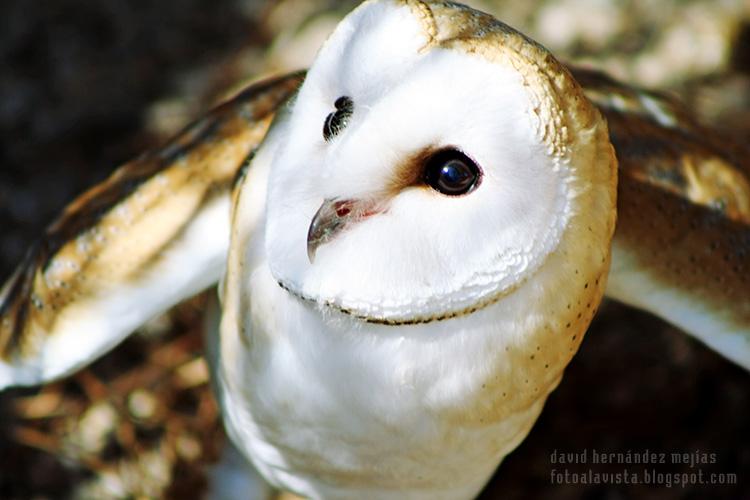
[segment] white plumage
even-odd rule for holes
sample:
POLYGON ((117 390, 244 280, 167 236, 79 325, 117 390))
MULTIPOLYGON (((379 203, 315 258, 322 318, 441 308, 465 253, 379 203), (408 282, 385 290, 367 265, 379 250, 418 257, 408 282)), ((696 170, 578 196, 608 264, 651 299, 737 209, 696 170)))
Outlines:
MULTIPOLYGON (((570 110, 548 101, 547 87, 525 88, 536 83, 499 58, 431 44, 424 22, 407 2, 368 2, 345 19, 325 44, 294 101, 280 117, 256 156, 235 208, 235 225, 244 229, 231 242, 218 356, 213 360, 227 429, 242 452, 276 485, 313 498, 471 498, 480 490, 501 459, 523 439, 541 410, 547 394, 555 387, 594 310, 580 305, 599 301, 608 264, 608 244, 614 225, 614 165, 603 122, 590 107, 592 117, 585 128, 574 122, 570 110), (422 173, 433 151, 460 150, 480 165, 481 179, 476 188, 460 196, 448 196, 424 184, 422 173), (355 218, 318 249, 312 263, 306 250, 309 227, 324 200, 345 200, 370 207, 372 214, 355 218), (350 97, 354 107, 345 127, 328 142, 320 129, 340 96, 350 97), (555 143, 545 136, 540 107, 569 123, 572 138, 555 143), (248 206, 265 194, 268 202, 260 215, 248 206), (589 216, 593 206, 603 211, 596 217, 589 216), (562 309, 554 320, 547 317, 556 308, 562 309)), ((448 23, 466 12, 451 8, 442 14, 448 23)))

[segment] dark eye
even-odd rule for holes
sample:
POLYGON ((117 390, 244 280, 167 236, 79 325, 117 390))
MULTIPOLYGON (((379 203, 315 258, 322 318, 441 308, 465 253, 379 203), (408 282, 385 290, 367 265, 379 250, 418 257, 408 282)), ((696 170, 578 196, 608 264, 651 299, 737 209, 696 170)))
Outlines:
POLYGON ((477 186, 481 178, 481 172, 476 163, 463 153, 455 149, 444 149, 431 156, 427 161, 424 173, 424 183, 443 194, 450 196, 458 196, 468 193, 477 186))
POLYGON ((326 141, 329 141, 339 133, 347 126, 349 119, 353 113, 354 107, 353 101, 350 97, 342 96, 337 99, 334 104, 336 111, 328 115, 325 120, 323 130, 323 136, 326 141))

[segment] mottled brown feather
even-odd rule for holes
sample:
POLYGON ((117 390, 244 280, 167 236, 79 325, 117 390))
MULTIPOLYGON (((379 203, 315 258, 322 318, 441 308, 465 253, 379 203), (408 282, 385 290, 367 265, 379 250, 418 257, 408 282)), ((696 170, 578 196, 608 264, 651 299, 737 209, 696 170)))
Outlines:
MULTIPOLYGON (((615 298, 649 310, 683 327, 715 348, 721 344, 726 347, 727 338, 719 339, 720 334, 734 335, 735 346, 750 345, 750 145, 736 143, 701 124, 677 101, 668 96, 625 86, 595 71, 573 70, 590 99, 595 102, 608 120, 611 138, 619 161, 618 220, 613 245, 615 256, 610 277, 611 292, 615 298), (722 331, 705 331, 704 321, 685 317, 671 309, 673 300, 678 300, 698 317, 710 316, 722 331)), ((723 353, 746 367, 750 363, 745 354, 732 350, 723 353)))
POLYGON ((81 195, 66 208, 58 219, 49 226, 41 240, 28 253, 22 264, 0 293, 0 357, 7 360, 15 356, 31 356, 47 333, 52 331, 56 317, 62 309, 79 300, 105 293, 113 284, 127 283, 149 269, 179 236, 182 229, 198 211, 215 197, 227 195, 240 165, 263 138, 278 106, 297 90, 304 74, 296 73, 252 85, 179 133, 163 147, 128 163, 116 170, 108 179, 81 195))
POLYGON ((596 104, 608 120, 611 139, 617 154, 621 178, 629 177, 637 181, 650 184, 699 204, 718 210, 730 218, 750 223, 750 148, 720 135, 700 123, 676 100, 665 94, 641 90, 621 84, 599 72, 575 68, 572 72, 575 78, 581 83, 588 98, 596 104))
POLYGON ((619 223, 617 227, 615 244, 632 249, 637 255, 638 271, 650 274, 653 279, 664 287, 681 291, 695 301, 718 315, 724 316, 737 326, 750 326, 750 226, 740 221, 734 220, 711 208, 690 202, 684 198, 663 190, 654 185, 623 176, 620 183, 619 223))

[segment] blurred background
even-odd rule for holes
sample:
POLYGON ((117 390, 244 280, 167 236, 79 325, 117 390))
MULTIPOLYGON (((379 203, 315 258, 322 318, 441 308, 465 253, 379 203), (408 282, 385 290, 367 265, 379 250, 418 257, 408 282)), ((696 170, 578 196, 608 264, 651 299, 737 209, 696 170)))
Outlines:
MULTIPOLYGON (((358 2, 315 0, 181 0, 58 0, 54 2, 5 0, 0 5, 0 281, 6 279, 29 246, 62 207, 77 194, 108 175, 119 164, 158 144, 244 82, 308 65, 319 46, 341 17, 358 2)), ((528 439, 505 461, 482 498, 641 499, 750 498, 750 376, 675 329, 645 314, 607 302, 595 320, 582 347, 528 439), (703 486, 552 484, 551 452, 604 452, 697 452, 714 454, 716 463, 695 466, 672 464, 645 467, 664 474, 702 471, 737 474, 737 485, 703 486)), ((201 498, 206 484, 206 468, 217 459, 224 437, 201 354, 201 312, 205 298, 200 296, 147 324, 136 335, 88 369, 44 388, 16 389, 0 393, 0 499, 89 498, 201 498)), ((750 0, 488 0, 466 2, 491 13, 546 45, 562 60, 601 69, 626 82, 676 93, 703 120, 746 144, 750 139, 750 0)), ((568 466, 570 472, 622 472, 624 465, 568 466)))

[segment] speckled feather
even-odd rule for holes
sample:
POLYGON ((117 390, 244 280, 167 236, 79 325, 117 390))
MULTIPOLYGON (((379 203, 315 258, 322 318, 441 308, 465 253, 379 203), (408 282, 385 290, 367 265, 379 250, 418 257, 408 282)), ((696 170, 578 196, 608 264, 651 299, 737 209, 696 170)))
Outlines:
POLYGON ((611 138, 617 153, 621 177, 627 176, 639 182, 645 182, 701 205, 707 206, 732 219, 750 223, 750 148, 720 135, 699 123, 680 102, 667 95, 630 87, 618 82, 599 72, 574 68, 573 75, 584 87, 587 97, 596 104, 608 120, 611 138))
POLYGON ((69 305, 104 293, 114 283, 123 284, 134 282, 165 254, 184 226, 213 198, 226 196, 243 160, 263 138, 277 107, 295 91, 302 79, 302 74, 293 74, 282 78, 253 85, 186 128, 162 148, 144 155, 120 168, 107 180, 78 197, 47 230, 41 240, 31 249, 13 277, 7 282, 0 296, 0 358, 10 361, 17 358, 33 357, 47 335, 54 335, 56 316, 69 305))
POLYGON ((613 245, 613 264, 609 279, 608 295, 631 305, 648 310, 679 326, 742 366, 750 368, 750 147, 735 142, 702 125, 676 100, 666 95, 629 87, 595 71, 578 69, 572 72, 608 120, 611 138, 619 161, 618 222, 613 245))
MULTIPOLYGON (((215 352, 209 358, 216 375, 218 397, 232 441, 271 483, 312 498, 468 498, 475 494, 501 459, 525 437, 577 349, 603 295, 609 263, 609 242, 615 226, 615 162, 605 123, 567 71, 545 49, 490 16, 449 2, 369 2, 328 40, 288 116, 281 119, 260 151, 236 202, 227 270, 223 284, 222 315, 215 352), (528 128, 520 143, 530 142, 543 170, 565 180, 546 190, 544 207, 565 206, 541 225, 539 240, 510 247, 496 269, 485 268, 465 257, 461 268, 482 272, 476 289, 451 281, 452 288, 415 289, 416 279, 399 292, 377 288, 386 281, 366 273, 390 271, 389 262, 378 262, 390 249, 349 239, 334 259, 319 255, 312 267, 304 254, 301 270, 321 271, 321 279, 355 278, 340 295, 322 296, 316 285, 304 290, 293 274, 299 263, 280 261, 305 246, 302 241, 284 241, 302 234, 307 216, 285 222, 284 216, 301 208, 312 217, 316 208, 299 196, 301 178, 326 175, 313 135, 339 95, 353 96, 355 107, 372 105, 371 124, 378 104, 367 101, 369 77, 363 88, 336 72, 336 57, 345 46, 352 52, 340 57, 350 62, 383 57, 378 35, 401 49, 410 64, 424 53, 430 62, 422 69, 431 76, 430 67, 449 68, 467 78, 473 71, 440 61, 465 62, 506 84, 495 87, 517 97, 509 107, 528 128), (318 99, 319 88, 325 91, 320 110, 298 129, 293 121, 318 99), (540 243, 564 224, 558 217, 571 216, 552 249, 540 243), (359 33, 371 52, 356 52, 357 43, 347 43, 346 33, 359 33), (354 255, 366 265, 344 270, 344 260, 354 255), (523 262, 520 269, 506 274, 497 270, 508 263, 523 262), (414 17, 410 17, 394 4, 406 4, 414 17), (267 183, 269 192, 252 188, 267 183), (448 53, 463 60, 441 59, 448 53), (390 31, 377 29, 388 21, 390 31), (256 200, 266 196, 265 208, 256 200)), ((404 161, 433 145, 429 133, 414 135, 406 152, 386 163, 356 162, 363 151, 340 164, 339 177, 364 167, 369 179, 383 171, 389 174, 382 184, 372 183, 379 197, 391 190, 401 199, 434 193, 409 187, 412 176, 403 174, 404 161)), ((396 90, 402 82, 386 79, 388 61, 367 63, 376 89, 396 90)), ((395 235, 416 234, 415 228, 396 225, 378 237, 386 243, 395 235)), ((380 142, 359 135, 354 122, 348 138, 363 147, 380 142)), ((498 179, 508 172, 486 159, 483 165, 498 179)), ((488 235, 484 247, 493 249, 511 241, 488 235)), ((422 259, 400 248, 404 262, 417 267, 422 259)), ((446 126, 443 142, 463 147, 446 126)), ((350 186, 342 184, 330 194, 349 196, 350 186)), ((412 206, 407 222, 426 207, 412 206)), ((498 154, 500 166, 514 156, 498 154)), ((495 181, 487 174, 484 193, 495 181)), ((432 271, 451 276, 442 265, 432 271)))

